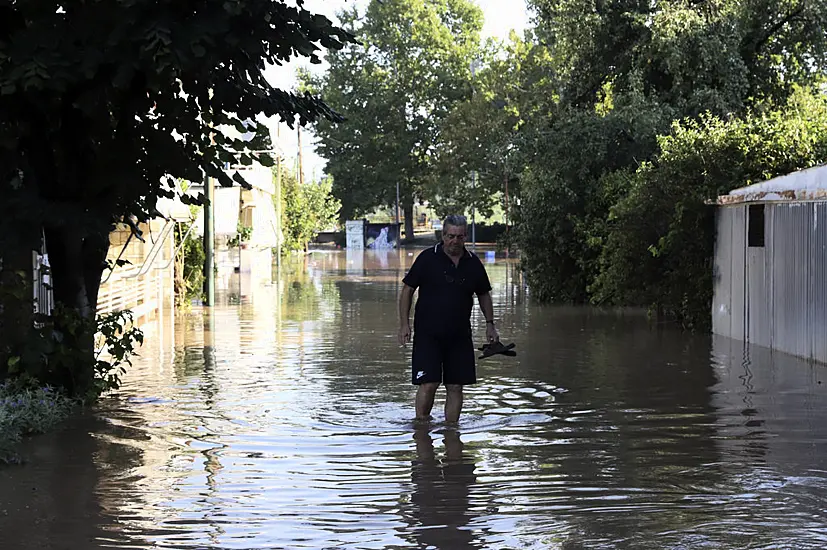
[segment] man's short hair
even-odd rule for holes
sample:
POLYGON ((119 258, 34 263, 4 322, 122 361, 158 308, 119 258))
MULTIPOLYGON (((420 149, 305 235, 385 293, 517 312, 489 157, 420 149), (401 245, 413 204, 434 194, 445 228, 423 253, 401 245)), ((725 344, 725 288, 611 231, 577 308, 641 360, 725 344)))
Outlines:
POLYGON ((443 226, 450 225, 456 227, 467 227, 467 221, 466 216, 453 214, 446 216, 443 222, 443 226))

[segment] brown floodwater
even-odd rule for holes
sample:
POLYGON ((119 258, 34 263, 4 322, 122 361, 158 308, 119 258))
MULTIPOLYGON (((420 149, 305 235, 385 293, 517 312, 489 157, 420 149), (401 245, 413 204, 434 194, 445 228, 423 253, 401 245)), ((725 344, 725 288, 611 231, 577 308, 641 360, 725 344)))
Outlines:
MULTIPOLYGON (((415 430, 407 350, 396 345, 396 300, 402 274, 414 257, 406 251, 316 252, 284 270, 277 284, 258 287, 236 280, 209 314, 198 309, 147 329, 147 343, 117 394, 57 432, 28 440, 23 447, 25 465, 0 469, 0 549, 58 548, 363 549, 539 549, 827 548, 827 368, 725 339, 693 335, 650 323, 641 311, 535 306, 513 259, 487 260, 502 340, 516 342, 517 358, 497 356, 479 362, 480 383, 467 391, 465 411, 457 430, 442 424, 443 392, 439 392, 432 426, 415 430)), ((473 313, 476 338, 485 332, 479 312, 473 313)))

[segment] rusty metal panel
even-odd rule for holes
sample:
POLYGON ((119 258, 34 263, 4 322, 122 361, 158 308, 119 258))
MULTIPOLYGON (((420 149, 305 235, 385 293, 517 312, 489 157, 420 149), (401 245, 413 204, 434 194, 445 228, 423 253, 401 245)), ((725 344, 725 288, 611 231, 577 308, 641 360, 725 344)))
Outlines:
POLYGON ((807 201, 822 201, 827 199, 827 189, 791 189, 789 190, 765 191, 758 191, 734 195, 726 195, 718 197, 715 202, 719 205, 730 205, 741 204, 751 202, 788 201, 791 203, 807 201))
POLYGON ((732 213, 731 264, 731 320, 730 337, 743 341, 747 341, 746 318, 746 302, 745 298, 746 280, 747 220, 747 206, 741 205, 729 207, 732 213))
POLYGON ((772 291, 773 313, 772 344, 775 349, 803 357, 811 357, 810 319, 810 274, 809 243, 814 211, 812 203, 793 203, 773 205, 772 255, 773 259, 772 279, 773 283, 772 291))
POLYGON ((811 227, 810 256, 811 264, 810 275, 810 324, 809 322, 812 355, 813 359, 827 363, 827 202, 813 203, 813 217, 811 227))
POLYGON ((827 165, 820 165, 787 174, 776 178, 731 191, 728 195, 718 197, 717 204, 721 205, 748 202, 768 202, 772 201, 787 202, 822 201, 827 199, 827 165))
POLYGON ((732 276, 732 236, 733 214, 735 208, 729 207, 719 207, 716 212, 716 236, 713 269, 712 327, 713 333, 731 337, 731 298, 732 276))

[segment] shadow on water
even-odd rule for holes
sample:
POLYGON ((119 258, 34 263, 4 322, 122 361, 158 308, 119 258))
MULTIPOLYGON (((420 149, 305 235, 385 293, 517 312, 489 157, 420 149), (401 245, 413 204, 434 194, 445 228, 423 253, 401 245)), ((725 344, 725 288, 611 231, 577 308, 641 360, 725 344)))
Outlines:
MULTIPOLYGON (((442 393, 438 394, 433 425, 419 430, 412 422, 413 389, 409 383, 410 350, 396 345, 396 295, 413 251, 314 252, 269 285, 241 285, 209 314, 196 311, 150 328, 145 347, 119 393, 61 431, 26 442, 26 465, 0 470, 0 529, 4 549, 51 548, 442 548, 446 549, 603 548, 824 548, 827 542, 823 503, 827 493, 827 367, 720 338, 684 334, 650 324, 640 311, 534 306, 514 261, 486 259, 503 340, 516 342, 516 358, 496 356, 479 362, 480 384, 467 389, 466 408, 457 430, 441 423, 442 393)), ((479 312, 473 313, 477 341, 485 330, 479 312)))

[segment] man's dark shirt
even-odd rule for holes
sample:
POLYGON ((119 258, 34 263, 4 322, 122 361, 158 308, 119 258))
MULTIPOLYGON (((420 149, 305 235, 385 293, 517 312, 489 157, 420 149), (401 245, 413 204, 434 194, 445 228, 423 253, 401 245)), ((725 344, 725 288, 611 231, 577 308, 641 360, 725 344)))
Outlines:
POLYGON ((414 330, 436 335, 444 335, 468 331, 470 327, 470 320, 474 294, 483 295, 489 292, 492 288, 484 266, 478 257, 464 249, 457 267, 443 250, 442 243, 420 252, 403 281, 406 285, 419 290, 414 319, 414 330))

